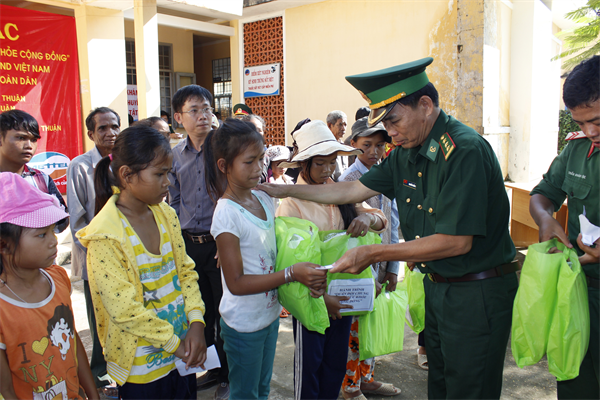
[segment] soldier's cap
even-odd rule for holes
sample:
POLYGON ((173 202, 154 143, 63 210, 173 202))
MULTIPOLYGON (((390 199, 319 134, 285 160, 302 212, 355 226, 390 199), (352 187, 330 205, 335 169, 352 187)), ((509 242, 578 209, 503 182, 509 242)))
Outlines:
POLYGON ((428 57, 422 59, 384 69, 362 74, 347 76, 346 80, 357 89, 369 104, 371 111, 368 117, 368 127, 372 127, 382 120, 393 107, 395 102, 425 87, 430 82, 425 72, 426 67, 433 62, 433 58, 428 57))
POLYGON ((391 142, 391 138, 388 135, 382 123, 378 123, 372 127, 368 127, 367 121, 369 117, 364 117, 357 120, 352 126, 351 130, 351 134, 348 139, 356 141, 358 137, 367 137, 375 134, 381 132, 383 133, 384 140, 389 143, 391 142))
POLYGON ((238 103, 240 104, 236 104, 233 108, 233 114, 237 116, 242 115, 248 115, 252 114, 252 112, 251 108, 246 105, 242 103, 238 103))

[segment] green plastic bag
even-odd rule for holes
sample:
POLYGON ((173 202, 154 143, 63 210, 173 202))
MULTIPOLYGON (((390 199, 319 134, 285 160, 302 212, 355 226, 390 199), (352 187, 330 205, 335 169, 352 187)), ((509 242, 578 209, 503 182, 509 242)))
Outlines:
POLYGON ((564 253, 547 254, 552 247, 558 247, 560 251, 567 248, 555 239, 529 246, 526 258, 522 269, 519 287, 514 301, 511 334, 511 349, 517 365, 521 368, 528 365, 536 364, 543 357, 547 350, 548 336, 556 304, 556 287, 558 280, 558 275, 561 265, 566 264, 564 253))
POLYGON ((365 359, 387 354, 398 352, 403 349, 404 329, 404 318, 408 302, 407 288, 403 281, 396 286, 395 292, 388 292, 386 289, 387 283, 383 285, 381 293, 375 300, 374 309, 373 311, 359 317, 359 325, 358 329, 359 341, 359 357, 361 361, 365 359))
MULTIPOLYGON (((277 246, 276 271, 280 271, 293 264, 300 262, 310 262, 321 265, 321 246, 317 227, 312 222, 292 217, 276 217, 275 224, 277 246)), ((316 299, 310 295, 310 289, 299 282, 288 283, 278 287, 278 294, 279 302, 297 319, 308 329, 323 334, 330 324, 326 307, 323 297, 316 299)))
POLYGON ((408 301, 408 306, 405 318, 408 325, 417 334, 424 330, 425 324, 425 296, 423 280, 426 275, 417 270, 411 271, 405 263, 405 276, 403 282, 406 286, 408 301))
MULTIPOLYGON (((329 273, 327 277, 328 289, 328 293, 332 295, 344 295, 352 297, 345 304, 353 304, 356 309, 343 309, 339 311, 344 315, 362 315, 372 311, 375 297, 375 282, 373 278, 372 269, 369 267, 359 274, 339 273, 329 273)), ((368 232, 365 236, 353 238, 345 233, 345 231, 336 230, 318 232, 321 239, 321 265, 329 265, 340 259, 349 249, 360 246, 381 243, 380 236, 372 232, 368 232)))
POLYGON ((558 277, 555 312, 549 332, 547 351, 548 367, 550 372, 560 381, 573 379, 579 375, 579 369, 588 348, 590 332, 590 324, 587 285, 576 251, 572 249, 564 250, 565 259, 569 259, 568 263, 561 265, 558 277))
POLYGON ((513 313, 511 349, 518 367, 535 364, 547 353, 549 371, 560 381, 578 377, 580 365, 587 351, 589 340, 589 311, 585 278, 575 250, 569 249, 556 239, 530 246, 523 267, 520 284, 514 303, 513 313), (548 250, 557 247, 560 253, 548 254, 548 250))

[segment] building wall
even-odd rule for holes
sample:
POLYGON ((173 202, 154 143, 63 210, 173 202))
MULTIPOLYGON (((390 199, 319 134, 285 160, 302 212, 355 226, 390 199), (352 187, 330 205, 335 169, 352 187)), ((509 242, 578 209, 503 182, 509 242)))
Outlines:
MULTIPOLYGON (((159 43, 167 43, 172 45, 173 57, 173 68, 174 72, 194 73, 193 40, 193 35, 192 31, 180 29, 159 25, 158 28, 159 43)), ((125 37, 128 39, 135 39, 134 20, 125 20, 125 37)))
POLYGON ((388 67, 433 55, 437 57, 431 68, 430 80, 441 89, 443 99, 450 96, 456 85, 452 66, 455 62, 452 41, 453 23, 448 21, 457 10, 453 2, 428 2, 425 8, 421 2, 404 1, 396 2, 351 2, 333 0, 286 10, 284 22, 286 93, 287 132, 299 121, 305 118, 324 120, 330 111, 338 109, 343 111, 349 116, 349 125, 353 124, 355 111, 366 104, 360 95, 343 77, 388 67), (437 41, 441 37, 446 38, 441 44, 437 41))
POLYGON ((201 86, 206 88, 214 95, 212 76, 212 61, 216 59, 226 58, 230 57, 230 47, 229 40, 221 40, 216 43, 212 43, 204 45, 199 45, 195 46, 193 51, 194 59, 194 71, 196 75, 196 83, 201 86))

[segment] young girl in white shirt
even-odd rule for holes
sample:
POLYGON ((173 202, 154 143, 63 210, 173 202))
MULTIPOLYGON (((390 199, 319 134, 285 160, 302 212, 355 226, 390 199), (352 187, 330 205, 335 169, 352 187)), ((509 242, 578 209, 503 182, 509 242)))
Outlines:
POLYGON ((212 196, 219 199, 214 212, 211 233, 216 240, 220 258, 223 284, 223 295, 220 305, 222 336, 229 367, 230 399, 267 399, 270 391, 270 383, 278 333, 280 307, 276 288, 286 283, 298 281, 318 291, 326 284, 326 272, 314 269, 316 265, 309 263, 298 263, 278 272, 274 271, 277 251, 275 235, 273 201, 266 193, 253 190, 259 182, 263 166, 264 150, 264 140, 253 124, 228 118, 219 130, 211 132, 205 141, 207 182, 212 196))

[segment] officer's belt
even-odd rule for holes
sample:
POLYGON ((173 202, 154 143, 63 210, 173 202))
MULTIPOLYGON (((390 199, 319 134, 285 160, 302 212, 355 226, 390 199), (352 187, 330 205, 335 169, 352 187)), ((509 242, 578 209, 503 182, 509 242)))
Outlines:
POLYGON ((461 277, 450 278, 446 278, 436 273, 429 273, 429 279, 436 283, 440 283, 444 282, 448 283, 461 282, 475 281, 504 276, 504 275, 515 272, 522 268, 517 260, 513 260, 512 262, 501 265, 482 272, 467 274, 461 277))
POLYGON ((595 289, 600 289, 600 280, 586 275, 586 278, 588 287, 597 288, 595 289))

